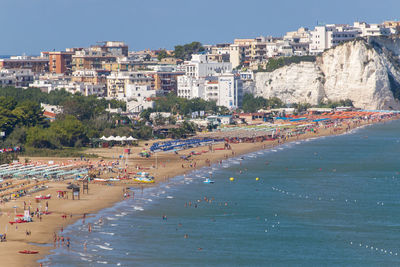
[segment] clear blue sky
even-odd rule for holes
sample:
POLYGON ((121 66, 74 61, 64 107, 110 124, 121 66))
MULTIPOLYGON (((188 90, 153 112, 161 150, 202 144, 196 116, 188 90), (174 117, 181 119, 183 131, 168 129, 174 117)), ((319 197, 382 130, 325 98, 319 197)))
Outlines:
POLYGON ((351 23, 356 20, 371 22, 381 22, 385 20, 400 18, 400 0, 394 0, 287 0, 185 0, 0 0, 0 55, 27 54, 37 54, 41 51, 52 50, 63 50, 67 47, 85 47, 103 40, 121 40, 127 42, 131 50, 166 48, 171 49, 177 44, 182 44, 193 41, 199 41, 205 44, 232 42, 234 38, 255 37, 261 35, 269 35, 280 36, 301 26, 312 27, 318 22, 333 23, 351 23))

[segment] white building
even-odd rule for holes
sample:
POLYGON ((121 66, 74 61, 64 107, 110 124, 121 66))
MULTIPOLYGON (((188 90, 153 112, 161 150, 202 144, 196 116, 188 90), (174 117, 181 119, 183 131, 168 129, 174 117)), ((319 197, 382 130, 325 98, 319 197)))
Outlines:
POLYGON ((44 111, 50 112, 55 114, 59 114, 63 112, 63 108, 62 106, 46 104, 47 103, 41 103, 41 106, 44 111))
POLYGON ((218 106, 224 106, 230 109, 234 109, 238 108, 241 104, 243 85, 242 81, 239 75, 231 73, 224 73, 220 74, 216 74, 215 76, 210 76, 205 79, 204 99, 208 101, 215 101, 218 106))
POLYGON ((29 69, 1 69, 0 72, 0 87, 12 86, 19 87, 28 87, 30 83, 34 81, 34 76, 31 70, 29 69))
POLYGON ((105 96, 106 89, 104 84, 96 84, 80 82, 74 82, 67 80, 53 80, 47 79, 49 80, 36 80, 29 84, 29 87, 34 88, 38 88, 42 91, 48 93, 54 90, 60 90, 64 89, 68 92, 74 94, 79 93, 85 96, 94 95, 100 97, 105 96))
POLYGON ((142 86, 142 85, 151 87, 153 79, 149 76, 144 73, 140 72, 120 71, 116 72, 112 72, 107 78, 107 96, 113 98, 123 99, 127 97, 127 88, 130 86, 142 86))
POLYGON ((178 83, 177 90, 177 96, 189 99, 194 98, 204 98, 204 88, 205 78, 212 75, 219 73, 232 73, 232 64, 229 62, 220 62, 210 61, 208 55, 202 54, 196 54, 192 56, 192 60, 185 63, 179 68, 185 72, 186 75, 178 76, 177 83, 178 83))
POLYGON ((183 75, 179 76, 178 75, 177 82, 178 84, 177 89, 177 93, 178 97, 180 97, 188 99, 198 98, 203 96, 204 94, 204 88, 205 78, 198 78, 198 79, 191 76, 183 75))
POLYGON ((316 26, 312 32, 311 30, 311 35, 310 54, 317 54, 322 52, 326 49, 331 48, 341 43, 354 39, 359 36, 359 30, 353 27, 346 24, 328 24, 324 26, 316 26))
POLYGON ((150 86, 146 85, 137 85, 129 84, 126 89, 126 93, 127 111, 131 112, 132 113, 138 113, 148 108, 153 108, 155 104, 152 98, 156 96, 156 90, 152 90, 150 86))
POLYGON ((384 24, 369 24, 365 22, 354 22, 353 27, 359 30, 359 36, 363 37, 374 36, 388 36, 392 34, 392 32, 390 28, 386 28, 384 24))

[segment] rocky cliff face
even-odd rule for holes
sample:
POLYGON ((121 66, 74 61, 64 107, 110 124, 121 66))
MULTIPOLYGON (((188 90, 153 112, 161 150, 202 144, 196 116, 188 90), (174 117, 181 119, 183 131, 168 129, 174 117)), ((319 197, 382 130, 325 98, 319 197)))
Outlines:
POLYGON ((286 103, 308 103, 315 105, 322 101, 337 101, 351 99, 356 107, 367 109, 400 109, 400 65, 399 61, 400 49, 400 40, 389 38, 371 38, 367 40, 362 39, 348 42, 326 51, 322 55, 317 57, 316 62, 303 62, 286 66, 269 73, 265 72, 256 73, 256 95, 262 96, 266 98, 277 97, 281 99, 286 103))

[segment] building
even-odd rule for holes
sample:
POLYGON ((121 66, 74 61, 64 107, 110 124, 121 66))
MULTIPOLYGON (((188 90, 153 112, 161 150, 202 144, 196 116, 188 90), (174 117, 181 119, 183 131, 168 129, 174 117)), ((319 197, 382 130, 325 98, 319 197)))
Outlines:
POLYGON ((177 89, 177 82, 178 76, 180 76, 184 75, 184 72, 164 71, 158 71, 153 75, 154 81, 154 89, 160 92, 157 94, 164 94, 164 95, 169 93, 172 92, 176 93, 177 89))
POLYGON ((208 55, 204 54, 197 54, 192 56, 192 61, 187 61, 179 68, 186 74, 184 75, 178 76, 177 83, 178 81, 178 85, 177 96, 189 99, 194 98, 204 98, 204 91, 205 77, 212 76, 218 73, 232 73, 232 64, 229 62, 217 62, 209 60, 208 55))
POLYGON ((79 82, 90 83, 97 85, 97 84, 101 84, 106 85, 107 81, 106 77, 110 74, 110 71, 96 70, 80 70, 72 72, 72 73, 70 77, 71 81, 75 82, 79 82))
POLYGON ((125 72, 112 72, 107 78, 107 97, 114 98, 123 99, 127 97, 127 88, 130 86, 148 86, 151 88, 153 82, 153 78, 149 77, 149 76, 142 72, 133 72, 127 71, 125 72))
POLYGON ((71 72, 72 55, 75 54, 72 52, 47 52, 49 60, 49 73, 64 74, 68 72, 71 72))
POLYGON ((241 106, 241 102, 243 94, 243 86, 241 78, 240 80, 240 75, 231 73, 221 73, 214 76, 209 76, 205 78, 204 93, 204 99, 208 101, 215 101, 218 106, 224 106, 230 109, 235 109, 241 106))
POLYGON ((325 50, 333 47, 341 43, 354 39, 359 36, 359 29, 353 27, 346 24, 329 24, 322 26, 316 26, 312 32, 311 30, 311 35, 310 54, 316 54, 321 53, 325 50))
POLYGON ((359 35, 360 37, 379 36, 388 36, 392 34, 390 28, 386 28, 384 24, 369 24, 365 22, 354 22, 354 23, 353 27, 359 30, 359 35))
POLYGON ((178 76, 178 96, 189 99, 196 98, 201 98, 210 101, 215 101, 219 105, 224 106, 230 109, 235 109, 241 105, 243 84, 239 74, 232 74, 232 64, 229 62, 219 62, 212 60, 208 55, 201 54, 197 55, 193 55, 192 60, 184 63, 181 67, 186 75, 178 76))
POLYGON ((14 56, 16 57, 11 57, 7 59, 0 59, 0 70, 3 69, 28 69, 32 71, 34 73, 43 73, 48 71, 49 69, 49 62, 48 58, 35 57, 23 56, 14 56))
POLYGON ((385 28, 389 28, 390 29, 392 34, 398 34, 400 31, 400 21, 385 21, 384 23, 383 21, 383 26, 384 24, 385 28))
POLYGON ((156 90, 152 90, 150 86, 146 85, 140 85, 140 86, 129 84, 127 87, 126 91, 127 111, 133 113, 139 113, 148 108, 153 108, 155 104, 153 100, 156 95, 156 90))
POLYGON ((105 84, 96 84, 80 82, 74 82, 67 79, 63 80, 36 80, 29 84, 29 87, 34 88, 39 88, 43 92, 49 93, 54 90, 61 90, 63 89, 70 93, 74 94, 79 93, 85 96, 94 95, 98 97, 104 97, 106 91, 105 84))
POLYGON ((0 72, 0 86, 3 87, 9 86, 20 87, 28 87, 30 83, 34 81, 34 75, 30 69, 1 69, 0 72))

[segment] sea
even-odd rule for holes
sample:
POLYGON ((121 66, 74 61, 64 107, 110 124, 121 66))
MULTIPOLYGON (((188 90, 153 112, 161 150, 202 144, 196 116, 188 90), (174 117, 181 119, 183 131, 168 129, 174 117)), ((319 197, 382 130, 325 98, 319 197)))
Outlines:
POLYGON ((158 186, 142 190, 133 188, 134 197, 129 198, 86 219, 85 224, 80 220, 65 229, 64 235, 71 238, 71 247, 54 248, 51 255, 40 261, 45 266, 400 266, 400 121, 392 121, 356 129, 346 134, 312 139, 285 144, 273 149, 259 151, 225 160, 219 164, 193 171, 185 176, 177 176, 158 186), (210 176, 215 184, 206 184, 202 181, 210 176), (88 232, 87 222, 93 224, 92 232, 88 232))

